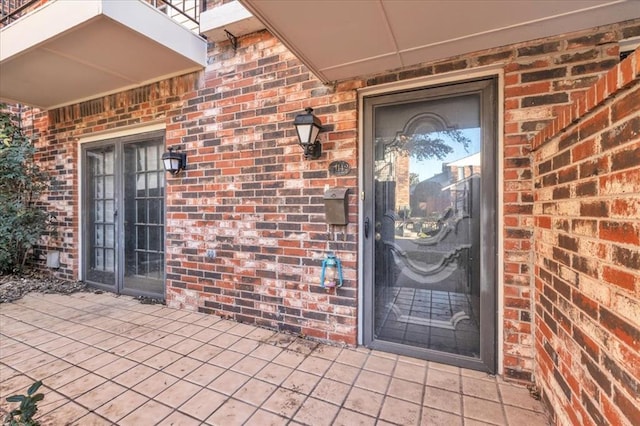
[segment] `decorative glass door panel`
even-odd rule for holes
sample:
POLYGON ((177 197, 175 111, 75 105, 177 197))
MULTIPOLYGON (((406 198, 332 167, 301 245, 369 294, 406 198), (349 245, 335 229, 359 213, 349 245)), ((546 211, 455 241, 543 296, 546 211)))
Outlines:
POLYGON ((365 98, 365 168, 367 193, 373 195, 365 198, 365 229, 365 249, 365 264, 370 265, 365 271, 365 319, 365 342, 370 346, 472 368, 494 371, 495 327, 494 307, 495 303, 495 237, 495 166, 494 151, 495 141, 493 79, 429 89, 365 98))
POLYGON ((118 293, 159 298, 164 298, 164 172, 161 161, 164 142, 161 134, 155 133, 111 140, 88 146, 83 149, 85 193, 83 208, 83 227, 85 231, 84 246, 84 276, 88 283, 118 293))

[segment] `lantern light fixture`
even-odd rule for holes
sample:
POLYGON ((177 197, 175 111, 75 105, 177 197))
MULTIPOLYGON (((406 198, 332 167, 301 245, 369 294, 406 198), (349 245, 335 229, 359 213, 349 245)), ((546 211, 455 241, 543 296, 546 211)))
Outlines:
POLYGON ((322 269, 320 282, 322 288, 328 289, 342 287, 343 283, 342 269, 340 260, 332 252, 327 254, 326 258, 322 261, 322 269))
POLYGON ((182 170, 186 168, 186 153, 174 151, 175 147, 169 147, 167 152, 163 153, 162 158, 163 164, 166 171, 175 176, 182 170))
POLYGON ((316 159, 320 157, 321 153, 321 145, 319 140, 317 139, 318 135, 322 129, 322 123, 318 117, 313 114, 313 109, 309 107, 305 108, 306 114, 298 114, 295 118, 294 123, 299 141, 299 145, 303 148, 305 159, 316 159))

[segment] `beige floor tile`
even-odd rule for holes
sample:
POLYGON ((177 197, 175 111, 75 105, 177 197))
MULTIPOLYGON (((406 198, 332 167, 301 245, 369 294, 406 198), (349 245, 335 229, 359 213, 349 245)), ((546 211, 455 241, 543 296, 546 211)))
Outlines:
POLYGON ((189 338, 184 340, 178 345, 171 348, 172 351, 179 353, 183 355, 188 355, 195 350, 204 345, 203 343, 197 340, 189 338))
MULTIPOLYGON (((253 351, 260 345, 257 341, 247 338, 241 338, 230 346, 229 349, 242 354, 249 354, 253 351)), ((211 343, 214 344, 213 340, 211 343)))
POLYGON ((332 364, 332 362, 328 360, 311 355, 306 358, 298 367, 298 371, 299 370, 320 376, 323 376, 332 364))
POLYGON ((277 357, 284 350, 279 347, 264 343, 261 343, 251 354, 251 356, 265 360, 270 361, 277 357))
POLYGON ((118 422, 118 426, 153 426, 159 423, 168 415, 172 412, 172 409, 151 399, 118 422))
POLYGON ((293 371, 293 369, 281 365, 275 364, 270 364, 261 370, 254 376, 257 378, 263 380, 276 385, 280 385, 293 371))
POLYGON ((204 386, 208 385, 210 383, 223 373, 226 371, 223 368, 209 364, 203 364, 184 377, 184 379, 199 385, 204 386))
POLYGON ((0 378, 2 378, 2 380, 7 380, 11 378, 22 374, 18 371, 2 363, 0 363, 0 378))
POLYGON ((250 377, 233 371, 228 370, 221 375, 208 385, 207 387, 215 391, 231 396, 239 389, 248 381, 250 377))
POLYGON ((112 382, 105 382, 82 395, 76 398, 75 401, 90 410, 94 410, 126 391, 124 387, 112 382))
POLYGON ((228 399, 228 396, 222 394, 205 388, 199 391, 183 404, 179 408, 180 411, 198 419, 204 421, 228 399))
POLYGON ((208 363, 213 364, 219 366, 223 368, 230 368, 244 357, 246 355, 229 350, 223 350, 223 351, 208 361, 208 363))
POLYGON ((153 330, 151 331, 138 337, 135 339, 139 341, 145 343, 152 344, 156 341, 170 334, 159 330, 153 330))
POLYGON ((120 358, 115 355, 108 353, 104 352, 95 356, 83 361, 76 365, 90 371, 94 371, 106 365, 114 362, 120 358))
POLYGON ((169 334, 164 337, 153 342, 152 343, 153 345, 167 349, 171 349, 175 346, 179 345, 186 337, 175 334, 169 334))
POLYGON ((463 396, 463 413, 465 418, 469 418, 498 425, 506 425, 501 405, 498 403, 483 399, 481 399, 469 396, 463 396))
POLYGON ((187 337, 191 337, 205 329, 204 327, 194 324, 177 324, 178 328, 173 331, 174 334, 176 334, 187 337))
POLYGON ((234 399, 229 399, 210 416, 206 421, 211 424, 228 426, 243 425, 246 420, 251 416, 256 409, 250 405, 234 399))
POLYGON ((150 398, 152 398, 162 392, 166 389, 173 385, 178 379, 163 372, 159 372, 154 374, 136 385, 133 389, 142 394, 150 398))
POLYGON ((216 330, 207 328, 204 328, 204 329, 192 335, 191 338, 202 342, 203 343, 208 343, 213 339, 220 335, 221 331, 216 330))
POLYGON ((302 338, 296 338, 292 343, 287 349, 301 354, 307 356, 311 354, 315 350, 319 344, 319 342, 302 338))
POLYGON ((410 402, 418 404, 422 404, 423 399, 424 387, 423 385, 416 383, 394 378, 392 379, 387 392, 387 395, 410 402))
POLYGON ((334 422, 334 426, 374 426, 376 423, 376 419, 372 417, 343 408, 339 412, 334 422))
POLYGON ((254 375, 268 364, 267 361, 249 356, 246 357, 235 363, 231 368, 233 370, 244 374, 250 376, 254 375))
POLYGON ((325 359, 331 361, 336 360, 341 352, 342 352, 342 348, 337 346, 332 346, 328 344, 323 344, 317 346, 315 350, 313 351, 312 356, 325 359))
POLYGON ((180 406, 194 395, 200 391, 202 387, 186 381, 178 381, 162 392, 154 397, 154 399, 170 407, 175 408, 180 406))
POLYGON ((37 419, 43 425, 63 425, 72 424, 90 413, 86 408, 85 408, 74 402, 67 402, 67 403, 48 413, 47 413, 37 419))
POLYGON ((285 366, 293 368, 297 368, 302 362, 306 358, 303 354, 293 351, 287 349, 274 358, 272 362, 285 366))
POLYGON ((461 415, 461 396, 458 392, 453 392, 437 388, 426 386, 423 405, 428 407, 437 409, 454 414, 461 415))
POLYGON ((162 420, 160 424, 163 426, 198 426, 202 425, 202 422, 179 412, 175 411, 170 415, 162 420))
POLYGON ((355 380, 360 371, 358 368, 344 364, 334 362, 325 373, 324 377, 327 378, 342 382, 346 384, 351 385, 355 380))
POLYGON ((110 426, 114 425, 114 423, 94 413, 88 413, 88 414, 79 419, 72 423, 69 423, 70 426, 82 426, 86 425, 97 426, 110 426))
POLYGON ((336 362, 349 365, 353 367, 360 368, 363 366, 368 356, 366 353, 365 353, 350 349, 344 349, 336 360, 336 362))
POLYGON ((446 372, 457 375, 459 374, 461 369, 458 367, 453 366, 439 363, 435 362, 429 362, 428 364, 428 368, 446 372))
POLYGON ((161 353, 164 349, 148 344, 143 346, 136 350, 126 355, 127 358, 137 362, 142 363, 155 356, 161 353))
POLYGON ((418 365, 411 363, 403 361, 398 361, 395 369, 393 373, 393 377, 395 378, 422 384, 426 382, 426 365, 418 365))
POLYGON ((460 392, 460 379, 459 375, 444 371, 436 369, 429 368, 427 372, 427 385, 440 388, 451 391, 456 392, 460 392))
POLYGON ((486 380, 462 376, 462 390, 463 394, 491 400, 499 402, 498 388, 495 380, 486 380))
POLYGON ((125 358, 119 358, 114 361, 96 370, 95 373, 104 377, 110 379, 123 373, 138 365, 138 363, 125 358))
POLYGON ((233 396, 234 398, 259 407, 275 390, 278 386, 256 379, 251 379, 245 383, 237 390, 233 396))
POLYGON ((510 406, 506 406, 504 407, 506 414, 508 425, 519 426, 523 425, 532 426, 549 426, 549 421, 548 416, 543 413, 510 406))
POLYGON ((370 355, 365 362, 363 369, 387 375, 391 375, 394 370, 396 363, 395 361, 384 357, 374 355, 370 355))
POLYGON ((383 401, 384 397, 383 395, 367 390, 353 387, 351 390, 344 404, 344 407, 362 414, 374 417, 377 417, 383 401))
POLYGON ((126 387, 132 387, 156 373, 156 370, 150 367, 140 364, 139 364, 113 378, 113 381, 118 383, 126 387))
POLYGON ((221 353, 222 349, 218 347, 208 344, 204 344, 199 347, 188 354, 189 357, 196 359, 203 362, 207 362, 217 355, 221 353))
POLYGON ((73 364, 77 364, 84 361, 97 356, 103 353, 104 351, 90 346, 86 346, 85 348, 79 350, 72 353, 65 357, 66 361, 73 364))
MULTIPOLYGON (((41 344, 37 344, 39 350, 43 351, 47 353, 51 353, 55 349, 65 346, 74 342, 73 340, 66 337, 56 337, 56 335, 52 333, 48 333, 50 334, 50 340, 45 343, 41 344)), ((37 345, 30 340, 29 339, 29 343, 33 345, 37 345)))
POLYGON ((287 388, 306 395, 310 394, 314 387, 321 380, 320 376, 315 375, 301 371, 296 370, 290 375, 285 380, 281 385, 282 387, 287 388))
POLYGON ((283 388, 279 388, 268 398, 261 408, 262 408, 282 416, 289 418, 293 415, 302 404, 306 398, 306 396, 283 388))
POLYGON ((74 399, 81 395, 106 382, 105 378, 93 373, 89 373, 81 377, 56 389, 59 392, 70 399, 74 399))
POLYGON ((95 347, 108 351, 113 348, 121 345, 126 344, 132 340, 128 338, 116 335, 110 338, 94 344, 95 347))
POLYGON ((63 360, 56 359, 53 361, 42 365, 26 372, 28 376, 43 380, 50 376, 54 375, 62 371, 67 369, 73 365, 63 360))
POLYGON ((184 356, 172 351, 164 350, 157 354, 152 356, 143 362, 144 364, 156 369, 161 370, 175 362, 184 356))
POLYGON ((100 415, 116 423, 122 418, 137 409, 149 400, 148 398, 134 391, 129 390, 124 393, 119 395, 113 399, 110 400, 95 410, 100 415))
POLYGON ((339 406, 342 404, 351 388, 350 386, 340 382, 324 378, 317 384, 311 395, 312 396, 318 399, 332 403, 339 406))
POLYGON ((48 354, 40 352, 40 354, 34 357, 27 358, 23 361, 12 363, 13 368, 23 373, 30 371, 34 369, 50 363, 56 360, 56 358, 48 354))
POLYGON ((424 407, 422 413, 421 421, 421 425, 438 426, 463 426, 463 419, 459 415, 438 410, 427 407, 424 407))
POLYGON ((25 375, 20 374, 18 375, 14 375, 12 378, 6 379, 3 378, 0 382, 0 400, 4 403, 4 399, 8 396, 16 394, 22 394, 26 393, 26 391, 35 381, 25 375))
POLYGON ((277 415, 273 413, 260 409, 255 412, 247 421, 243 426, 284 426, 288 424, 289 420, 283 417, 277 415))
POLYGON ((308 398, 303 404, 295 415, 294 420, 304 424, 318 426, 324 425, 328 426, 332 424, 335 417, 339 410, 339 407, 314 398, 308 398))
POLYGON ((89 373, 84 369, 77 367, 73 366, 56 374, 47 378, 46 381, 46 385, 54 389, 56 389, 89 373))
POLYGON ((383 404, 379 417, 384 420, 397 424, 405 425, 406 426, 419 424, 420 418, 420 412, 421 408, 419 404, 412 403, 391 397, 387 396, 383 404))
POLYGON ((203 362, 187 357, 181 357, 175 361, 170 365, 166 367, 161 371, 175 376, 181 378, 185 376, 204 364, 203 362))
POLYGON ((390 380, 390 377, 386 375, 380 374, 370 371, 362 370, 359 375, 355 382, 355 386, 380 393, 385 393, 390 380))
POLYGON ((509 384, 499 384, 499 388, 503 403, 509 405, 528 410, 540 412, 544 412, 541 403, 530 395, 528 389, 523 386, 516 386, 509 384))
POLYGON ((68 344, 58 348, 50 350, 48 353, 59 358, 67 360, 67 357, 76 352, 87 348, 88 346, 80 342, 73 341, 68 344))

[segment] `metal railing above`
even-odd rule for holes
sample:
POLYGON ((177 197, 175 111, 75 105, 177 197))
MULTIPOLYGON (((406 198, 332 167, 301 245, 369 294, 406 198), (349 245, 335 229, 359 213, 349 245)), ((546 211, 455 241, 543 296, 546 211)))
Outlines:
MULTIPOLYGON (((172 18, 197 33, 199 29, 199 23, 200 15, 206 8, 206 0, 144 0, 146 1, 172 18)), ((46 3, 46 0, 0 0, 0 28, 5 26, 17 20, 24 15, 34 9, 40 4, 46 3)))

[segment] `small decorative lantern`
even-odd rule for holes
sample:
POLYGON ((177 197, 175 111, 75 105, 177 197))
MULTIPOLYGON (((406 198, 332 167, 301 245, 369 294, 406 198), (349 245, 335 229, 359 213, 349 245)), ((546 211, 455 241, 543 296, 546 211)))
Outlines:
POLYGON ((340 288, 343 284, 343 280, 342 273, 341 264, 339 260, 333 253, 329 253, 323 261, 322 264, 321 282, 321 286, 326 289, 335 288, 340 288))
POLYGON ((179 152, 174 152, 174 147, 169 147, 167 152, 162 155, 162 159, 164 166, 165 170, 175 176, 182 170, 186 167, 186 154, 179 152))
POLYGON ((303 148, 305 159, 318 159, 321 155, 321 144, 317 138, 322 128, 322 124, 319 118, 314 115, 312 107, 305 108, 306 114, 298 114, 293 123, 296 129, 299 141, 299 145, 303 148))

